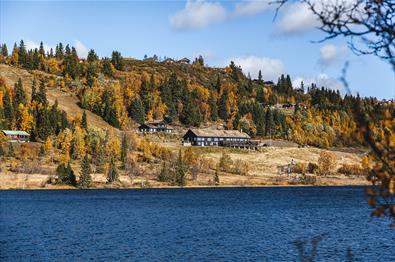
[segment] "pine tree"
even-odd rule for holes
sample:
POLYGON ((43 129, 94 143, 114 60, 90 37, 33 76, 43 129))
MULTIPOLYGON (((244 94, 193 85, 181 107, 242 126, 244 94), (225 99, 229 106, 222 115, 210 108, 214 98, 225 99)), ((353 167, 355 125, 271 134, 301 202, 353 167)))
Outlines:
POLYGON ((122 137, 121 154, 122 169, 125 169, 127 160, 128 150, 128 143, 126 134, 125 133, 122 137))
POLYGON ((185 186, 186 184, 186 169, 185 164, 183 159, 181 150, 179 150, 178 158, 177 158, 175 170, 175 183, 179 186, 185 186))
POLYGON ((36 81, 34 78, 32 82, 31 95, 31 102, 35 101, 37 100, 36 85, 36 81))
POLYGON ((7 57, 8 56, 8 52, 7 45, 5 43, 2 45, 1 52, 2 56, 7 57))
POLYGON ((259 70, 258 75, 258 80, 259 84, 262 84, 263 83, 262 79, 263 81, 262 77, 262 73, 261 70, 259 70))
POLYGON ((90 165, 90 162, 87 154, 86 154, 81 163, 81 173, 80 178, 78 182, 78 186, 81 188, 88 188, 91 186, 92 180, 91 173, 92 173, 90 165))
POLYGON ((225 121, 227 121, 228 117, 228 108, 227 103, 229 95, 227 89, 225 89, 222 94, 220 98, 218 112, 219 117, 225 121))
POLYGON ((116 69, 119 70, 123 70, 124 68, 124 61, 122 56, 120 52, 116 51, 113 51, 112 54, 111 62, 116 69))
POLYGON ((212 95, 209 98, 208 102, 210 109, 210 116, 212 121, 216 121, 218 118, 218 112, 217 101, 216 96, 212 95))
POLYGON ((21 40, 20 43, 18 51, 18 63, 24 67, 27 65, 27 52, 26 47, 23 40, 21 40))
POLYGON ((14 121, 14 109, 11 102, 11 96, 7 88, 3 97, 3 114, 8 128, 11 128, 12 124, 14 121))
POLYGON ((107 76, 110 77, 114 76, 113 75, 113 66, 111 62, 108 58, 106 58, 103 60, 102 67, 102 73, 107 76))
POLYGON ((8 153, 8 157, 15 157, 15 153, 14 149, 13 144, 11 141, 9 144, 8 153))
POLYGON ((69 162, 67 166, 63 163, 58 166, 56 170, 56 172, 58 176, 59 181, 61 184, 65 184, 75 186, 77 185, 76 178, 76 177, 71 167, 70 162, 69 162))
POLYGON ((89 51, 87 57, 87 61, 90 63, 94 62, 98 60, 98 56, 97 55, 93 49, 89 49, 91 50, 89 51))
POLYGON ((42 40, 40 43, 39 52, 39 53, 44 59, 45 57, 45 52, 42 40))
POLYGON ((274 131, 273 126, 274 128, 273 117, 273 112, 269 107, 266 112, 266 123, 265 128, 266 126, 265 134, 266 136, 273 135, 272 131, 273 132, 274 131))
POLYGON ((136 97, 132 102, 128 110, 129 116, 138 123, 140 124, 144 123, 145 119, 145 114, 143 105, 140 98, 138 97, 136 97))
POLYGON ((214 176, 214 183, 215 185, 219 185, 220 184, 219 175, 219 165, 217 165, 214 176))
POLYGON ((115 163, 114 158, 111 158, 110 167, 107 176, 107 182, 110 183, 116 182, 119 181, 119 177, 117 169, 115 165, 115 163))
POLYGON ((87 116, 85 110, 83 112, 81 123, 81 127, 86 130, 88 129, 87 116))
POLYGON ((22 104, 22 105, 26 105, 27 100, 25 91, 24 91, 21 78, 20 77, 18 81, 15 85, 14 92, 15 92, 14 103, 14 109, 15 111, 18 110, 19 105, 22 104))

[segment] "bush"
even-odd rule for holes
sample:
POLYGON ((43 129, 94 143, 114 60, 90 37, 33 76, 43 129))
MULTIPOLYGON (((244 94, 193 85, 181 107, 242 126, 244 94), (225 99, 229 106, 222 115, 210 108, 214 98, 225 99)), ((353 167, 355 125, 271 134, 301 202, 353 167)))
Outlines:
POLYGON ((219 161, 219 166, 221 170, 222 171, 226 172, 230 172, 231 171, 231 167, 233 163, 232 159, 231 159, 230 155, 224 152, 223 153, 219 161))
POLYGON ((307 167, 307 172, 313 174, 318 170, 318 165, 314 163, 312 163, 310 162, 307 167))
POLYGON ((240 175, 248 175, 249 170, 249 166, 248 163, 239 159, 235 161, 233 169, 233 173, 240 175))
POLYGON ((349 176, 355 176, 364 174, 364 171, 360 165, 356 164, 344 164, 338 169, 338 173, 340 173, 349 176))
POLYGON ((306 163, 300 162, 301 163, 296 163, 292 168, 292 172, 302 174, 306 174, 307 168, 307 167, 306 163))
POLYGON ((335 154, 331 152, 325 151, 322 151, 318 160, 318 173, 321 175, 326 176, 331 174, 334 173, 335 169, 337 165, 337 158, 335 154))

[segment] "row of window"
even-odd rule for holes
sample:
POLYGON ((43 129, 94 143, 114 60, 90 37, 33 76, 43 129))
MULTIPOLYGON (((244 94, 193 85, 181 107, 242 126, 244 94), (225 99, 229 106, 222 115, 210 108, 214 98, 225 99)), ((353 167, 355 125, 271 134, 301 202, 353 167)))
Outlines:
POLYGON ((247 141, 247 139, 245 138, 220 138, 216 137, 212 138, 195 137, 191 139, 193 140, 191 141, 206 141, 210 142, 212 141, 216 142, 221 141, 247 141))

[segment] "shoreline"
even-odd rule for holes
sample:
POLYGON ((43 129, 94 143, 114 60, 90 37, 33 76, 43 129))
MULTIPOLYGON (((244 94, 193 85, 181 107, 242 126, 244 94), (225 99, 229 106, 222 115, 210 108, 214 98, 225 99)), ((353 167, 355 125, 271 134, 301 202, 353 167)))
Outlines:
POLYGON ((44 191, 49 190, 134 190, 157 189, 223 189, 227 188, 231 189, 236 188, 251 188, 249 189, 258 188, 289 188, 318 187, 322 188, 339 187, 367 187, 371 184, 360 184, 328 185, 305 185, 301 184, 291 185, 271 185, 233 185, 203 186, 205 185, 199 186, 194 185, 192 186, 186 186, 182 187, 178 186, 162 186, 140 187, 116 187, 112 186, 102 187, 78 188, 69 186, 61 185, 52 185, 48 187, 38 187, 16 188, 1 188, 0 191, 33 191, 40 190, 44 191))

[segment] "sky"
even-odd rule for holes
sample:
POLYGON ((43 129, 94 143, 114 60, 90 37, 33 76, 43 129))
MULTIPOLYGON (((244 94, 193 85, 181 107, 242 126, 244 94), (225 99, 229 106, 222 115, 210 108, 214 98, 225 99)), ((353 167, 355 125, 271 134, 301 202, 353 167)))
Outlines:
POLYGON ((144 55, 177 58, 187 57, 193 59, 199 55, 203 56, 207 65, 215 67, 223 67, 233 61, 242 67, 244 73, 256 77, 260 69, 265 80, 271 80, 275 82, 282 73, 290 75, 296 88, 302 80, 307 85, 313 82, 320 86, 337 89, 344 93, 344 88, 339 79, 345 62, 350 61, 346 77, 352 93, 386 99, 395 98, 395 76, 389 64, 373 56, 356 56, 348 48, 346 39, 339 39, 318 43, 325 35, 316 28, 317 22, 306 6, 296 3, 288 4, 281 9, 279 15, 274 19, 275 9, 270 0, 212 1, 201 0, 195 1, 26 1, 10 1, 0 0, 0 42, 7 44, 10 51, 14 43, 23 39, 28 48, 35 48, 42 40, 46 49, 53 48, 60 42, 75 46, 80 57, 86 56, 89 49, 93 49, 102 57, 109 57, 113 50, 120 51, 124 57, 143 59, 144 55))

